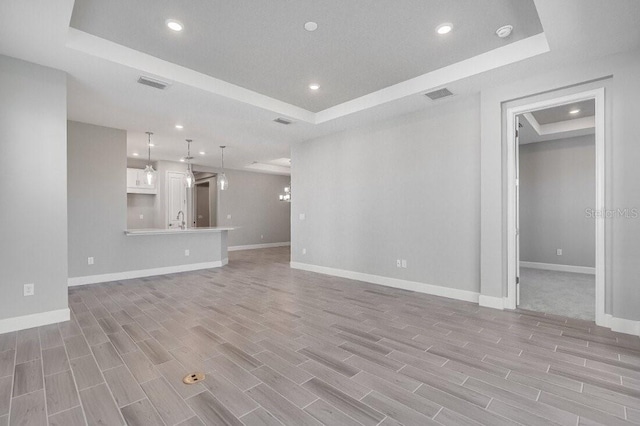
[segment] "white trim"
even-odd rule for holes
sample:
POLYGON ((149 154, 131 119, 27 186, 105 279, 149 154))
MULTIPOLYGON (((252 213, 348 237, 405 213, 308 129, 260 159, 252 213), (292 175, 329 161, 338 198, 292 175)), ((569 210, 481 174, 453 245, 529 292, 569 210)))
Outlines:
POLYGON ((56 310, 10 318, 2 319, 0 321, 0 334, 37 327, 70 320, 70 310, 66 308, 62 309, 56 310))
POLYGON ((554 264, 534 262, 520 261, 520 267, 545 270, 576 273, 589 274, 596 275, 596 267, 591 267, 579 266, 559 264, 554 264))
POLYGON ((423 283, 393 278, 327 267, 295 262, 290 263, 291 268, 329 275, 386 286, 454 299, 478 303, 479 298, 479 294, 475 292, 423 283))
POLYGON ((189 264, 157 268, 119 272, 106 274, 68 278, 68 287, 75 286, 131 279, 145 277, 161 275, 198 270, 216 268, 228 264, 228 258, 223 260, 217 261, 189 264))
MULTIPOLYGON (((605 94, 604 86, 596 89, 564 96, 553 99, 536 102, 531 104, 508 108, 506 113, 507 169, 507 303, 505 307, 509 309, 516 309, 516 285, 515 281, 517 266, 515 240, 516 231, 515 172, 516 161, 515 154, 515 123, 517 115, 538 110, 570 103, 593 99, 595 100, 595 120, 596 184, 595 211, 604 211, 605 199, 605 94)), ((603 217, 598 217, 595 224, 596 242, 596 282, 595 321, 597 325, 604 325, 605 321, 605 225, 603 217)))
POLYGON ((478 302, 480 306, 490 308, 502 310, 506 307, 506 298, 500 297, 496 297, 483 295, 479 295, 479 300, 478 302))
POLYGON ((630 320, 619 318, 614 317, 609 314, 604 314, 604 321, 603 326, 609 328, 613 331, 633 335, 640 336, 640 321, 630 320))
POLYGON ((228 251, 235 251, 246 250, 259 249, 268 248, 281 247, 290 246, 292 242, 278 242, 274 243, 268 243, 248 245, 244 245, 234 246, 228 247, 228 251))

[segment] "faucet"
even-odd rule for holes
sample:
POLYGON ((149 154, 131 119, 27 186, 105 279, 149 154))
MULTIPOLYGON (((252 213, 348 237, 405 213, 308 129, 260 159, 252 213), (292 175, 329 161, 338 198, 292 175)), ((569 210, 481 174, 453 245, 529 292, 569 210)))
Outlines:
POLYGON ((186 227, 185 216, 183 211, 181 209, 178 213, 177 218, 177 220, 180 220, 180 215, 182 215, 182 221, 180 227, 183 231, 186 227))

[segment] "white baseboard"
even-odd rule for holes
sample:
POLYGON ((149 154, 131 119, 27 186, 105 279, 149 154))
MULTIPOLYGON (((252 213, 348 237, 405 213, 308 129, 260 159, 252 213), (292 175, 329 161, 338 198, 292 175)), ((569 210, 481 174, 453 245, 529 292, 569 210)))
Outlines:
POLYGON ((0 334, 51 324, 70 320, 70 310, 67 308, 64 309, 56 310, 16 317, 3 319, 0 320, 0 334))
POLYGON ((640 321, 630 320, 619 318, 614 317, 610 314, 604 314, 604 321, 605 319, 603 326, 611 329, 612 331, 639 336, 640 336, 640 321))
POLYGON ((275 243, 268 243, 260 244, 246 245, 234 246, 228 247, 228 251, 235 251, 246 250, 259 249, 268 248, 291 246, 291 242, 277 242, 275 243))
POLYGON ((520 261, 520 266, 523 267, 535 269, 539 269, 555 271, 576 273, 589 274, 595 275, 596 272, 595 267, 589 267, 568 265, 544 263, 534 262, 520 261))
POLYGON ((479 294, 475 292, 411 281, 381 276, 351 271, 295 262, 290 263, 291 268, 297 269, 329 275, 381 285, 438 296, 477 303, 479 298, 479 294))
POLYGON ((485 307, 502 310, 504 310, 507 305, 507 301, 506 298, 500 297, 487 296, 480 294, 478 302, 480 306, 485 307))
POLYGON ((181 265, 166 267, 121 272, 97 275, 77 277, 72 277, 68 278, 68 287, 75 286, 131 279, 145 277, 161 275, 198 270, 214 268, 220 267, 228 263, 228 258, 221 261, 216 261, 181 265))

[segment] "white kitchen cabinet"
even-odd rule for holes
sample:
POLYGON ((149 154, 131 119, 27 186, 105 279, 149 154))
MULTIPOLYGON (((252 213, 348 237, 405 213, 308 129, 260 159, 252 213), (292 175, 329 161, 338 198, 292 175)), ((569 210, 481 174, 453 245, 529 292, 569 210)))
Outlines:
POLYGON ((140 169, 131 168, 127 168, 127 193, 148 194, 157 194, 157 180, 151 185, 147 185, 144 174, 144 170, 140 169))

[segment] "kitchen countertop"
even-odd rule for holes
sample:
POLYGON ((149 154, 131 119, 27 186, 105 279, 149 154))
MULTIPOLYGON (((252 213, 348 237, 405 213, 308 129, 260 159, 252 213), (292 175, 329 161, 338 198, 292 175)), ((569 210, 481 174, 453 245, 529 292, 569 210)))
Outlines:
POLYGON ((135 229, 128 229, 124 231, 127 236, 159 235, 173 234, 206 233, 228 231, 235 229, 232 227, 203 227, 201 228, 188 228, 184 229, 174 228, 169 229, 159 228, 135 229))

